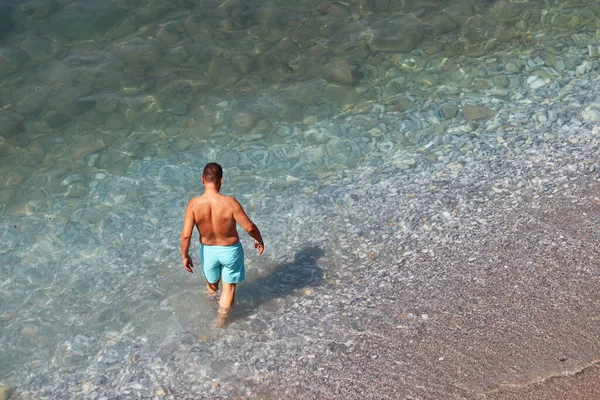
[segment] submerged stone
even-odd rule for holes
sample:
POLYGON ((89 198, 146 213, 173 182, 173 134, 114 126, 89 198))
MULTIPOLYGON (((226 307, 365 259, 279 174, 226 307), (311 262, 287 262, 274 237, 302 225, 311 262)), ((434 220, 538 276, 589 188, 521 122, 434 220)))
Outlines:
POLYGON ((414 21, 411 21, 407 19, 399 20, 386 19, 375 22, 372 26, 368 34, 370 37, 367 43, 371 51, 376 52, 388 51, 406 53, 414 49, 418 43, 422 40, 423 36, 422 31, 422 26, 414 21))
POLYGON ((24 128, 23 124, 24 118, 22 115, 15 113, 7 113, 5 114, 0 114, 0 135, 10 137, 15 135, 21 132, 24 128))
POLYGON ((253 58, 245 54, 238 54, 231 58, 232 65, 243 75, 246 75, 252 72, 255 67, 255 63, 253 58))
POLYGON ((398 98, 394 98, 383 101, 389 111, 398 111, 403 112, 409 109, 414 106, 413 101, 406 97, 402 97, 398 98))
POLYGON ((463 0, 458 2, 450 4, 444 11, 447 16, 454 22, 460 25, 464 25, 468 20, 474 13, 473 2, 469 0, 463 0))
POLYGON ((582 64, 576 67, 576 74, 577 76, 581 76, 593 70, 594 66, 592 62, 588 61, 584 61, 582 64))
POLYGON ((327 98, 328 100, 342 104, 349 104, 357 102, 359 98, 358 93, 352 87, 343 85, 329 84, 323 92, 323 97, 327 98))
POLYGON ((467 104, 463 106, 463 114, 466 120, 485 120, 493 118, 497 113, 497 111, 490 109, 486 107, 467 104))
POLYGON ((48 90, 44 88, 38 87, 33 90, 30 94, 22 99, 16 104, 15 109, 18 112, 22 114, 27 114, 40 111, 44 107, 49 96, 48 90))
POLYGON ((181 41, 181 36, 185 30, 183 24, 179 21, 169 21, 164 25, 159 28, 156 34, 157 38, 170 45, 174 45, 181 41))
POLYGON ((0 156, 5 157, 10 155, 13 154, 14 150, 13 146, 8 143, 1 141, 0 142, 0 156))
POLYGON ((204 119, 199 120, 196 124, 192 126, 190 130, 194 137, 199 138, 208 138, 214 130, 214 125, 212 121, 208 119, 204 118, 204 119))
POLYGON ((88 96, 92 100, 96 100, 96 105, 95 110, 103 114, 108 114, 112 113, 118 109, 119 105, 124 102, 119 96, 113 95, 107 95, 103 96, 88 96))
POLYGON ((151 39, 147 40, 143 38, 137 37, 126 42, 119 46, 119 51, 125 61, 128 65, 137 67, 142 66, 150 66, 159 61, 162 56, 162 52, 159 41, 151 39))
POLYGON ((441 109, 442 113, 445 119, 449 119, 453 118, 457 115, 458 109, 457 105, 451 104, 442 104, 441 109))
POLYGON ((232 121, 233 127, 238 130, 245 131, 250 131, 254 126, 260 117, 259 115, 253 112, 239 112, 233 116, 232 121))
POLYGON ((585 123, 599 123, 600 121, 600 109, 595 107, 590 106, 583 110, 582 114, 582 118, 585 123))
POLYGON ((191 103, 199 92, 204 91, 207 85, 202 82, 198 82, 190 80, 178 80, 169 82, 162 88, 157 84, 159 87, 159 91, 175 101, 182 103, 191 103))
POLYGON ((56 129, 70 122, 71 118, 67 115, 63 113, 57 112, 52 112, 44 118, 44 122, 46 122, 50 128, 55 129, 56 129))
POLYGON ((324 67, 325 77, 329 81, 345 85, 356 85, 361 77, 358 66, 350 64, 348 61, 342 58, 335 58, 324 67))
POLYGON ((96 99, 90 96, 86 96, 80 98, 76 100, 75 105, 75 113, 76 115, 80 115, 85 113, 95 108, 97 102, 96 99))
POLYGON ((532 75, 527 79, 527 83, 533 91, 534 90, 535 90, 542 87, 546 85, 546 84, 550 81, 536 75, 532 75))
POLYGON ((31 1, 26 1, 21 7, 21 11, 33 19, 42 19, 47 17, 55 11, 57 7, 57 0, 33 0, 31 1))
POLYGON ((447 15, 439 14, 431 17, 427 19, 427 23, 429 24, 428 28, 431 32, 431 36, 432 35, 436 37, 442 35, 446 33, 451 32, 457 28, 457 24, 455 24, 447 15))
POLYGON ((517 63, 513 62, 509 62, 505 65, 504 69, 508 72, 513 73, 519 73, 522 67, 521 65, 517 65, 517 63))
POLYGON ((9 1, 7 2, 0 2, 0 42, 2 42, 8 34, 12 31, 15 26, 14 16, 14 12, 17 2, 15 1, 9 1))
POLYGON ((482 91, 490 89, 491 86, 489 81, 486 79, 485 79, 478 78, 474 79, 471 85, 471 89, 475 91, 482 91))
POLYGON ((520 18, 527 6, 523 3, 502 2, 498 2, 490 11, 490 15, 495 18, 501 21, 514 21, 520 18))
POLYGON ((29 55, 24 51, 18 47, 12 46, 8 46, 1 49, 0 54, 0 78, 3 78, 19 70, 22 65, 26 63, 29 59, 29 55))
POLYGON ((130 159, 124 155, 115 151, 109 151, 102 151, 100 155, 97 160, 96 166, 97 168, 106 170, 116 175, 124 175, 128 167, 131 163, 130 159))
POLYGON ((241 77, 239 70, 225 60, 221 58, 214 58, 210 63, 207 70, 207 76, 214 81, 215 85, 219 87, 228 87, 238 81, 241 77))
POLYGON ((180 47, 175 47, 170 49, 167 54, 165 58, 168 61, 173 64, 179 65, 184 63, 189 59, 189 55, 188 55, 185 47, 183 46, 178 46, 180 47))
POLYGON ((41 62, 47 60, 51 57, 56 53, 57 49, 54 42, 46 38, 40 37, 32 37, 27 39, 20 43, 20 47, 29 54, 29 64, 41 62))
POLYGON ((494 85, 499 86, 503 88, 507 88, 510 86, 510 82, 508 78, 506 76, 502 75, 497 75, 499 76, 495 76, 492 78, 494 85))
POLYGON ((48 35, 53 36, 59 39, 75 41, 84 40, 88 40, 101 37, 108 33, 110 29, 116 26, 127 17, 128 11, 118 6, 112 2, 92 0, 85 0, 67 6, 49 19, 47 25, 41 30, 48 35))
POLYGON ((326 151, 328 156, 333 160, 347 166, 353 166, 357 158, 353 151, 352 147, 345 141, 334 138, 327 142, 325 146, 326 151))
POLYGON ((72 86, 78 81, 84 84, 86 83, 79 79, 81 77, 81 73, 79 69, 75 68, 68 68, 65 64, 58 60, 50 60, 45 63, 43 72, 40 72, 39 79, 49 86, 55 84, 56 84, 56 91, 61 91, 64 86, 72 86))
POLYGON ((186 115, 188 112, 188 108, 187 104, 179 102, 171 102, 167 104, 167 110, 171 113, 177 115, 186 115))
POLYGON ((286 107, 282 115, 282 117, 283 121, 288 122, 297 122, 302 120, 303 116, 303 112, 302 108, 297 106, 292 105, 290 106, 286 106, 286 107))
POLYGON ((80 86, 65 87, 63 90, 53 96, 51 101, 47 102, 46 109, 69 114, 70 115, 78 115, 90 109, 89 106, 89 102, 85 100, 80 104, 77 103, 78 99, 90 93, 92 89, 91 83, 85 84, 85 83, 80 86))
POLYGON ((86 135, 84 136, 78 137, 73 147, 73 152, 72 154, 75 159, 78 159, 87 155, 95 153, 106 148, 106 144, 104 143, 103 139, 96 137, 93 135, 86 135))
POLYGON ((404 71, 409 73, 416 74, 422 72, 426 68, 427 64, 427 58, 418 55, 413 54, 405 57, 398 54, 391 59, 398 63, 399 67, 404 71))
POLYGON ((439 82, 439 75, 435 74, 424 73, 419 75, 415 78, 415 82, 416 82, 422 85, 429 86, 433 86, 438 84, 439 82))
POLYGON ((108 129, 115 130, 122 129, 128 126, 129 122, 129 120, 122 114, 116 112, 106 117, 106 126, 108 129))

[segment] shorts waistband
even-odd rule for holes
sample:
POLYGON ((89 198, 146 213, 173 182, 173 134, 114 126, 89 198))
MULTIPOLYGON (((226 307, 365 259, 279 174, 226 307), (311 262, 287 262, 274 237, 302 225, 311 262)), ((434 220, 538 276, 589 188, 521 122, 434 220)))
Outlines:
POLYGON ((203 247, 206 247, 212 249, 218 250, 219 249, 229 249, 241 246, 240 240, 234 244, 225 246, 217 245, 206 245, 201 243, 199 244, 203 247))

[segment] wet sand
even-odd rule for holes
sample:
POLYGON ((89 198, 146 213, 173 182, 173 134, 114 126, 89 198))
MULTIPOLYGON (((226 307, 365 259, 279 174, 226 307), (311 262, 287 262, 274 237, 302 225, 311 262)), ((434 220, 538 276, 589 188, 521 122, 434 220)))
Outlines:
POLYGON ((571 375, 553 377, 541 382, 534 383, 525 387, 509 388, 501 389, 496 393, 485 396, 486 399, 500 400, 509 399, 538 400, 563 399, 577 400, 596 399, 600 398, 600 364, 596 363, 582 370, 571 375))
POLYGON ((568 373, 563 376, 552 377, 540 382, 533 383, 524 387, 515 387, 499 389, 496 393, 489 394, 484 397, 485 399, 500 400, 518 399, 529 400, 543 400, 560 399, 579 400, 596 399, 600 398, 600 366, 597 362, 580 371, 572 373, 568 373))
MULTIPOLYGON (((348 260, 355 268, 352 277, 346 277, 346 288, 337 287, 337 299, 332 307, 342 315, 325 321, 310 311, 303 317, 303 324, 317 324, 312 331, 318 343, 333 337, 323 355, 296 354, 288 359, 289 365, 251 387, 257 398, 482 399, 596 399, 599 393, 598 376, 598 317, 600 309, 600 281, 598 276, 600 209, 600 187, 595 174, 567 177, 557 190, 545 194, 532 190, 500 192, 486 196, 480 191, 490 187, 491 180, 473 187, 461 210, 469 217, 459 224, 471 228, 433 234, 421 241, 422 248, 417 256, 407 255, 402 259, 376 246, 370 247, 369 263, 359 259, 348 260)), ((521 176, 514 181, 527 182, 532 176, 521 176)), ((326 283, 320 290, 336 289, 326 283)))

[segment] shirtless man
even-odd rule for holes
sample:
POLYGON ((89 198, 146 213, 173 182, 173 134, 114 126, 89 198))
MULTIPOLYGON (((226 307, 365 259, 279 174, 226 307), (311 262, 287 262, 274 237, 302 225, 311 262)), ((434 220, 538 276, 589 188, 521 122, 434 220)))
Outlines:
POLYGON ((223 179, 223 169, 218 163, 210 163, 205 166, 202 177, 202 182, 205 189, 204 194, 189 201, 186 209, 180 242, 183 265, 188 272, 193 273, 193 262, 188 253, 194 225, 200 234, 200 254, 202 265, 202 273, 206 280, 206 291, 210 294, 215 294, 219 288, 219 283, 222 277, 223 285, 217 318, 217 327, 223 326, 234 301, 236 284, 243 281, 245 277, 244 262, 244 251, 239 239, 236 223, 240 225, 251 237, 255 239, 254 244, 260 255, 264 250, 264 245, 260 231, 257 227, 249 218, 238 201, 233 197, 219 194, 223 179))

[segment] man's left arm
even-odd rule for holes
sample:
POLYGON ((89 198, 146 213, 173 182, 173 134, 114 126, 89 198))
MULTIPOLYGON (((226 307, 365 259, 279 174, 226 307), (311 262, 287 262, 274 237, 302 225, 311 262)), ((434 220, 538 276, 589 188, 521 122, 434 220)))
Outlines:
POLYGON ((235 198, 231 197, 233 204, 234 210, 233 214, 236 221, 255 241, 255 246, 260 256, 264 250, 264 243, 259 229, 250 219, 246 214, 239 202, 235 198))
POLYGON ((181 252, 183 264, 184 267, 188 272, 193 273, 193 263, 191 258, 188 254, 194 225, 195 225, 195 219, 191 204, 191 200, 187 206, 184 219, 184 222, 181 234, 180 241, 181 252))

